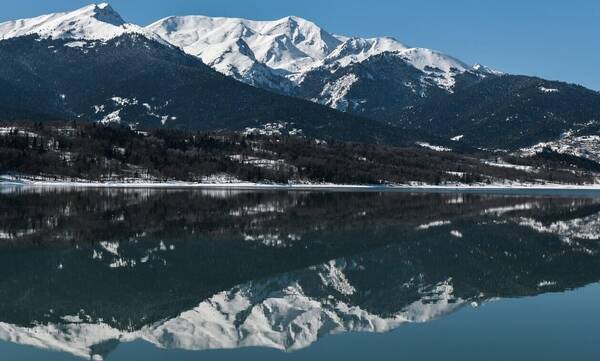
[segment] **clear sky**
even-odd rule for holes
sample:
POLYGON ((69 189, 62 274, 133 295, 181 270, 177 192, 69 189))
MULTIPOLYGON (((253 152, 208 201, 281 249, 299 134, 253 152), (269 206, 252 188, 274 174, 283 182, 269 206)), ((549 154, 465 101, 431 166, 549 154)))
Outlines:
MULTIPOLYGON (((600 0, 356 0, 111 0, 109 4, 128 21, 143 25, 170 15, 200 15, 238 17, 265 20, 295 15, 312 20, 329 32, 358 36, 391 36, 408 45, 437 49, 471 64, 478 62, 509 73, 535 75, 550 79, 577 83, 600 91, 600 0)), ((51 12, 71 10, 89 4, 90 0, 1 0, 0 21, 29 17, 51 12)))

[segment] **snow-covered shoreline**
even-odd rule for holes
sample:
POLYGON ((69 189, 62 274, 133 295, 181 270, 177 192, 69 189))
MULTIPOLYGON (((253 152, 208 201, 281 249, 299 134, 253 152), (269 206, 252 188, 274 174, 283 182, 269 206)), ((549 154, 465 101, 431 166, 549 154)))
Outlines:
POLYGON ((381 185, 364 185, 321 183, 296 183, 286 184, 242 182, 210 182, 206 183, 198 182, 167 181, 163 182, 143 181, 108 181, 104 182, 36 180, 18 179, 9 179, 0 177, 0 187, 6 186, 32 188, 100 188, 175 189, 214 189, 249 190, 308 191, 366 191, 389 192, 416 191, 458 191, 462 192, 467 191, 501 192, 514 191, 587 191, 600 192, 600 184, 573 185, 567 184, 522 184, 518 183, 502 184, 456 184, 436 185, 415 183, 411 184, 381 185))

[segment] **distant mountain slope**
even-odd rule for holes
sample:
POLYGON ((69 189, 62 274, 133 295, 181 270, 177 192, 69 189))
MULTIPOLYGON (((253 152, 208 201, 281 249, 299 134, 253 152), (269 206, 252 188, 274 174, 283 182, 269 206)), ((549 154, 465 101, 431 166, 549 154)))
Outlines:
POLYGON ((598 134, 600 127, 600 93, 575 85, 525 76, 504 75, 497 77, 490 77, 479 82, 460 87, 454 94, 434 97, 420 105, 403 113, 403 118, 399 124, 406 127, 417 129, 425 129, 443 137, 460 137, 460 141, 481 147, 514 149, 556 139, 568 133, 582 135, 598 134))
MULTIPOLYGON (((333 62, 327 66, 315 68, 303 75, 302 81, 296 91, 296 95, 344 111, 386 121, 395 122, 406 110, 423 103, 433 96, 444 96, 449 94, 449 88, 453 88, 457 77, 474 82, 480 80, 485 75, 472 70, 460 69, 452 67, 446 72, 432 65, 425 65, 420 69, 411 64, 409 53, 404 54, 388 52, 372 56, 361 62, 350 62, 345 66, 338 62, 333 62)), ((434 52, 428 53, 435 59, 438 55, 434 52)), ((429 52, 423 48, 422 52, 429 52)))

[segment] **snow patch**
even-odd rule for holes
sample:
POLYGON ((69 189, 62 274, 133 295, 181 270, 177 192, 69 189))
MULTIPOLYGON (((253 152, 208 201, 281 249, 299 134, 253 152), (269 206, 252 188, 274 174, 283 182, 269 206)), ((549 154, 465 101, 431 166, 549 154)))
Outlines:
POLYGON ((427 230, 432 228, 441 227, 447 225, 449 225, 453 222, 447 221, 435 221, 425 224, 423 224, 417 227, 418 230, 427 230))
POLYGON ((541 92, 546 93, 559 93, 559 89, 553 88, 547 88, 543 86, 541 86, 538 88, 541 92))
POLYGON ((121 110, 120 109, 110 113, 100 120, 99 123, 106 125, 109 124, 114 123, 118 124, 121 123, 122 118, 121 120, 120 114, 121 110))
POLYGON ((459 238, 463 238, 463 233, 457 230, 453 230, 449 233, 454 237, 459 238))
POLYGON ((531 166, 516 165, 505 162, 501 160, 497 160, 496 162, 490 161, 482 161, 483 164, 494 167, 503 168, 509 168, 523 171, 528 172, 535 172, 535 168, 531 166))
POLYGON ((429 143, 425 142, 417 142, 416 144, 421 147, 429 149, 434 151, 441 152, 451 152, 452 150, 453 149, 441 146, 433 145, 429 143))
POLYGON ((349 101, 345 98, 351 89, 353 84, 358 81, 358 77, 354 74, 348 74, 336 80, 335 82, 326 84, 320 95, 322 100, 317 99, 313 99, 313 101, 317 102, 321 101, 325 105, 341 111, 347 111, 349 108, 349 101))
POLYGON ((547 149, 557 153, 570 155, 588 159, 596 162, 600 162, 600 136, 596 135, 592 135, 578 136, 568 132, 559 139, 554 141, 539 143, 531 147, 521 149, 520 151, 523 156, 532 156, 542 152, 547 149))

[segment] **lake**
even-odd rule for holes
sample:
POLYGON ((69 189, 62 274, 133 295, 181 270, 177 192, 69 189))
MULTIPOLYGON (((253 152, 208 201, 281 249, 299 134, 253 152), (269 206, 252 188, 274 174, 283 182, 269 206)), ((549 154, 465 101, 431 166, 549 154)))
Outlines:
POLYGON ((358 360, 599 360, 600 350, 600 194, 580 192, 524 193, 520 194, 385 192, 307 192, 151 189, 81 189, 0 187, 0 358, 8 360, 308 360, 331 359, 358 360))

